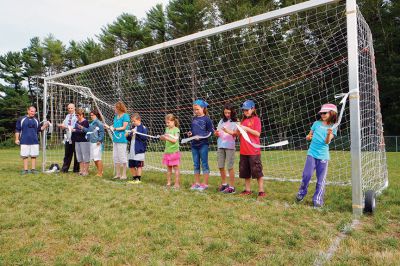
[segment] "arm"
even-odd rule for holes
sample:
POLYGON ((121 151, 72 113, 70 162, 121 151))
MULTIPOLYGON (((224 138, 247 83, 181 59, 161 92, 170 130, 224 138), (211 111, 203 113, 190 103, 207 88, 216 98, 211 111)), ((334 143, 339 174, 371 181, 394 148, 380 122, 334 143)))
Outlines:
MULTIPOLYGON (((147 137, 142 135, 137 134, 136 137, 136 139, 141 140, 139 141, 145 142, 147 141, 147 137)), ((138 132, 140 133, 147 134, 148 132, 147 128, 146 128, 143 126, 142 126, 138 128, 138 132)))
POLYGON ((20 143, 20 134, 22 129, 21 120, 22 119, 18 119, 16 123, 15 139, 15 144, 19 145, 20 143))
POLYGON ((123 122, 123 126, 122 127, 114 128, 115 131, 125 131, 128 125, 128 122, 123 122))
POLYGON ((325 141, 326 144, 329 144, 334 137, 332 129, 331 128, 327 130, 327 134, 328 133, 326 138, 325 141))
POLYGON ((104 142, 104 138, 105 134, 104 127, 102 123, 98 123, 97 127, 98 126, 99 127, 98 134, 98 141, 99 143, 103 143, 104 142))
POLYGON ((313 136, 313 130, 310 130, 310 131, 306 137, 307 142, 308 141, 311 141, 313 136))

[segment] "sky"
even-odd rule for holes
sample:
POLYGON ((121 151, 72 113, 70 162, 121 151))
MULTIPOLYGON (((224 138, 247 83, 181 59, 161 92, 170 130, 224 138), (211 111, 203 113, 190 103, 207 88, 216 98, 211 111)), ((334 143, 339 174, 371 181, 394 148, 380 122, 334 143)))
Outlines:
POLYGON ((116 18, 124 12, 135 15, 139 19, 146 17, 146 12, 158 3, 162 3, 165 7, 169 0, 60 0, 0 0, 0 55, 10 51, 19 51, 29 45, 31 38, 37 36, 42 39, 51 33, 65 44, 68 44, 70 40, 81 41, 89 37, 95 38, 101 31, 102 27, 113 22, 116 18))

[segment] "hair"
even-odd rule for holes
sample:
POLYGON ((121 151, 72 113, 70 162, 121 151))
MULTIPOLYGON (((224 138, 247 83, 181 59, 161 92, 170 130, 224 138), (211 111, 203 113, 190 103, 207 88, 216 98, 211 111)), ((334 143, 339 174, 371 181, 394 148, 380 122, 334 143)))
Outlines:
POLYGON ((96 109, 92 110, 91 109, 90 113, 94 114, 96 117, 100 119, 100 114, 98 110, 96 109))
MULTIPOLYGON (((207 116, 208 115, 208 111, 207 107, 201 107, 199 104, 198 106, 203 109, 204 116, 205 114, 207 116)), ((198 104, 193 104, 196 105, 198 104)))
POLYGON ((133 120, 137 120, 141 121, 141 115, 140 117, 139 113, 133 113, 131 117, 132 120, 135 119, 133 120))
POLYGON ((84 117, 84 110, 80 108, 76 111, 77 116, 78 115, 83 115, 84 117))
MULTIPOLYGON (((250 117, 250 118, 254 117, 258 117, 257 113, 255 108, 251 108, 253 109, 253 111, 250 117)), ((242 120, 243 121, 247 118, 249 117, 246 117, 243 113, 242 120)))
POLYGON ((230 118, 232 122, 237 122, 237 117, 236 110, 235 110, 233 105, 230 103, 226 103, 223 108, 222 113, 222 118, 225 123, 227 120, 224 114, 224 110, 230 110, 231 112, 231 118, 230 118))
POLYGON ((167 114, 165 117, 165 120, 172 121, 173 121, 176 127, 179 127, 179 120, 175 115, 171 114, 167 114))
MULTIPOLYGON (((329 113, 329 118, 327 119, 327 123, 329 124, 333 124, 337 122, 338 118, 338 116, 337 112, 332 111, 331 109, 328 113, 329 113)), ((319 114, 320 119, 318 120, 322 120, 321 116, 319 114)))
POLYGON ((32 108, 34 108, 36 110, 38 109, 33 105, 31 105, 27 107, 27 111, 28 110, 32 108))
POLYGON ((127 108, 125 104, 121 101, 118 101, 115 105, 116 110, 122 113, 126 113, 127 112, 127 108))

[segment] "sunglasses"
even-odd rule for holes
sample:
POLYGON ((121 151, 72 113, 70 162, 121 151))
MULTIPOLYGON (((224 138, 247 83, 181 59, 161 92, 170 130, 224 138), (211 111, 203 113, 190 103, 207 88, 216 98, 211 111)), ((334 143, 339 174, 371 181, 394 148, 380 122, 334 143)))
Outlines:
POLYGON ((318 113, 321 115, 325 115, 329 112, 322 112, 318 113))

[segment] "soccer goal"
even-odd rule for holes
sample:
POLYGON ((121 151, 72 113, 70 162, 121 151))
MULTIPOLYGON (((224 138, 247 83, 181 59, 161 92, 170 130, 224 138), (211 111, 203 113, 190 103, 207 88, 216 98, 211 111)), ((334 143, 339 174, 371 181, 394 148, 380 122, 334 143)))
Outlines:
MULTIPOLYGON (((343 113, 337 136, 330 145, 331 158, 327 182, 336 185, 353 185, 353 212, 360 215, 365 205, 365 199, 372 199, 368 193, 379 194, 388 184, 382 122, 371 32, 354 1, 313 0, 210 29, 187 36, 45 78, 44 103, 44 118, 59 124, 65 117, 67 103, 72 102, 79 108, 100 110, 107 124, 111 124, 114 114, 113 105, 120 100, 127 105, 130 114, 138 112, 151 135, 161 135, 165 129, 164 116, 169 113, 177 115, 180 121, 181 139, 188 130, 193 116, 192 103, 195 98, 204 98, 209 104, 210 116, 216 126, 221 117, 224 102, 231 102, 239 109, 240 104, 247 99, 253 99, 262 122, 261 144, 268 145, 287 140, 287 145, 262 149, 262 157, 265 179, 300 181, 308 146, 306 137, 321 105, 328 102, 336 104, 343 113)), ((61 141, 63 133, 56 128, 43 144, 44 161, 43 167, 62 160, 63 152, 61 141)), ((150 139, 144 167, 149 171, 165 171, 161 163, 164 143, 156 139, 150 139)), ((183 157, 181 167, 183 173, 192 173, 193 166, 191 158, 190 144, 181 144, 183 157)), ((211 137, 210 156, 210 166, 214 175, 218 175, 216 160, 216 139, 211 137)), ((112 167, 110 141, 108 137, 103 161, 112 167)))

